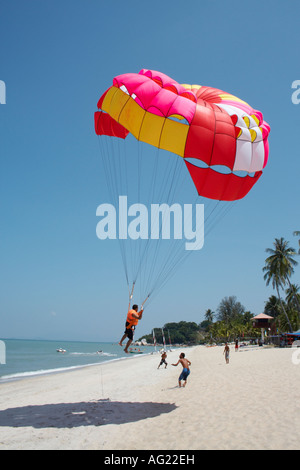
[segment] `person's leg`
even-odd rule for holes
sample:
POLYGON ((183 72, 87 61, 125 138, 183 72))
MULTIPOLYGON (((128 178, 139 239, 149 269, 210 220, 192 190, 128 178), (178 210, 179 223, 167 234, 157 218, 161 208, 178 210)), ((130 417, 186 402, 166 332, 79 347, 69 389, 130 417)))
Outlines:
POLYGON ((132 339, 129 339, 126 346, 124 350, 125 353, 128 353, 128 349, 132 342, 132 339))
POLYGON ((184 381, 183 387, 185 387, 187 383, 187 379, 190 373, 190 370, 189 370, 187 371, 186 372, 184 377, 185 383, 184 381))
POLYGON ((181 381, 184 380, 183 375, 183 371, 182 371, 179 377, 178 383, 179 381, 179 387, 181 387, 181 381))
POLYGON ((122 346, 123 341, 124 341, 127 336, 127 335, 125 332, 119 343, 120 346, 122 346))

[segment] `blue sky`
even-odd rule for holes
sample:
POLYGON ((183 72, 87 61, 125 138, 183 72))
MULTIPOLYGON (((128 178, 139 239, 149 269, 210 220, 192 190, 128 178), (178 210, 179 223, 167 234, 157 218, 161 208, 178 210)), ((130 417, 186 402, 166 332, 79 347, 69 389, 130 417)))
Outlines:
MULTIPOLYGON (((0 248, 1 258, 0 337, 117 341, 122 333, 128 300, 128 293, 118 243, 96 238, 96 209, 99 204, 108 202, 98 143, 93 126, 93 116, 99 97, 111 85, 113 76, 146 68, 162 71, 181 83, 196 83, 222 89, 236 95, 263 112, 265 120, 271 125, 269 162, 262 177, 246 198, 238 203, 207 238, 203 249, 190 257, 148 307, 136 336, 150 332, 151 328, 172 321, 202 321, 207 308, 215 310, 224 296, 234 295, 246 308, 256 314, 263 311, 264 303, 273 292, 265 286, 262 273, 267 247, 271 247, 275 237, 285 237, 295 248, 298 243, 292 232, 299 229, 299 142, 300 106, 292 103, 292 81, 299 79, 299 2, 186 1, 116 2, 69 0, 60 1, 2 1, 0 23, 0 79, 6 83, 6 105, 0 105, 0 248)), ((299 283, 299 266, 293 277, 293 283, 299 283)))

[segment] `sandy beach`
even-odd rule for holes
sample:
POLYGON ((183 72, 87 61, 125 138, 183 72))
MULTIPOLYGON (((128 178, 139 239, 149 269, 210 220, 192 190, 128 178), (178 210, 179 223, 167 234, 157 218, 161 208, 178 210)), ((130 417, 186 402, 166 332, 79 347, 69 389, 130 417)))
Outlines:
POLYGON ((225 364, 222 347, 209 348, 202 346, 184 349, 185 354, 192 363, 191 372, 186 388, 179 388, 177 382, 182 366, 172 367, 171 362, 177 362, 180 351, 168 352, 168 368, 157 369, 160 358, 159 354, 140 356, 68 372, 0 384, 0 449, 42 449, 169 450, 236 449, 300 449, 300 402, 299 398, 300 366, 292 363, 292 355, 295 350, 259 348, 251 350, 242 349, 236 354, 232 345, 229 365, 225 364))

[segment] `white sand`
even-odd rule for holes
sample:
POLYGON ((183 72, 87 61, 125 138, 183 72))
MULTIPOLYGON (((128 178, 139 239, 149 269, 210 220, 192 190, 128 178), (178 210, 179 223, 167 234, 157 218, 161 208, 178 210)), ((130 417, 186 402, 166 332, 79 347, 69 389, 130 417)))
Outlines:
MULTIPOLYGON (((191 372, 186 388, 178 389, 177 380, 182 366, 157 369, 160 355, 140 356, 107 364, 49 376, 37 377, 0 385, 0 449, 55 449, 166 450, 227 449, 300 449, 300 366, 292 363, 292 349, 258 349, 236 353, 231 345, 230 365, 226 365, 222 354, 223 348, 194 347, 184 351, 192 363, 191 372)), ((168 353, 168 363, 177 362, 179 351, 168 353)))

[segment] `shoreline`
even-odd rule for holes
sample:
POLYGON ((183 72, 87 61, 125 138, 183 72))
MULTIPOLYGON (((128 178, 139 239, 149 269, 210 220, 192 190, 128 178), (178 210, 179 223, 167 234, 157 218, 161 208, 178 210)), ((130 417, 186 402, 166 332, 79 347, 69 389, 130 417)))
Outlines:
MULTIPOLYGON (((1 384, 4 384, 14 382, 18 382, 24 380, 37 378, 45 376, 67 373, 70 373, 82 369, 92 367, 102 366, 105 364, 121 361, 132 360, 135 358, 139 358, 149 356, 160 356, 160 351, 155 352, 143 352, 143 354, 136 353, 131 355, 129 354, 125 357, 120 357, 106 360, 102 362, 71 366, 67 367, 60 368, 31 371, 17 373, 12 375, 4 376, 0 377, 0 391, 1 389, 1 384)), ((192 348, 198 346, 186 346, 183 348, 192 348)), ((171 352, 176 351, 175 347, 171 352)), ((171 353, 168 350, 167 353, 171 353)))
MULTIPOLYGON (((135 354, 119 355, 123 353, 123 349, 116 343, 111 342, 101 343, 104 344, 116 346, 118 350, 113 352, 105 352, 103 354, 98 355, 94 353, 84 352, 77 353, 68 351, 66 356, 83 355, 91 355, 96 356, 99 360, 96 362, 91 362, 56 366, 44 367, 42 364, 40 368, 34 368, 27 370, 20 368, 19 371, 3 373, 0 377, 0 385, 9 382, 18 381, 32 377, 36 377, 62 373, 86 367, 100 365, 107 362, 111 362, 133 358, 135 354)), ((28 343, 34 342, 45 343, 43 342, 58 343, 54 340, 23 340, 25 339, 9 340, 7 339, 3 341, 12 341, 23 342, 28 341, 28 343)), ((155 354, 152 345, 147 345, 151 347, 151 351, 144 350, 142 354, 136 354, 136 355, 143 356, 150 354, 155 354)), ((95 342, 71 341, 69 344, 101 344, 95 342)))
POLYGON ((78 365, 60 368, 31 371, 17 373, 10 376, 4 376, 0 377, 0 384, 10 383, 16 381, 26 380, 32 378, 36 378, 44 376, 53 375, 71 372, 89 367, 93 367, 100 366, 112 362, 120 361, 130 359, 130 357, 118 357, 120 358, 108 359, 102 362, 78 365))
POLYGON ((116 360, 61 373, 31 377, 18 381, 2 383, 0 387, 0 445, 3 450, 29 449, 86 450, 138 450, 271 449, 298 449, 300 440, 300 406, 298 396, 300 376, 300 366, 292 365, 290 349, 259 349, 235 353, 231 347, 230 364, 225 364, 222 345, 211 348, 197 346, 183 349, 192 364, 187 386, 183 388, 178 388, 178 379, 182 366, 172 367, 171 363, 177 362, 180 350, 168 352, 168 367, 157 369, 160 358, 159 354, 134 355, 130 361, 116 360))
MULTIPOLYGON (((132 360, 135 358, 139 358, 149 356, 159 356, 161 351, 155 351, 153 352, 143 352, 143 354, 137 353, 130 356, 129 354, 125 357, 120 357, 106 360, 102 362, 71 366, 67 367, 60 368, 31 371, 17 373, 12 375, 4 376, 0 377, 0 391, 1 389, 1 384, 4 384, 14 382, 18 382, 24 380, 37 378, 45 376, 52 375, 67 373, 86 368, 93 367, 102 366, 105 364, 121 361, 132 360)), ((184 346, 183 349, 196 347, 198 346, 184 346)), ((170 351, 173 352, 179 350, 179 348, 175 348, 170 351)), ((167 353, 171 353, 168 350, 167 353)))

